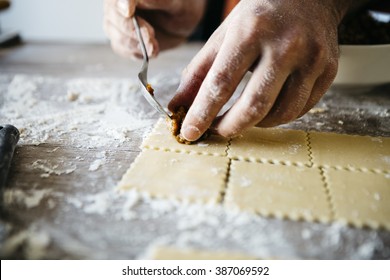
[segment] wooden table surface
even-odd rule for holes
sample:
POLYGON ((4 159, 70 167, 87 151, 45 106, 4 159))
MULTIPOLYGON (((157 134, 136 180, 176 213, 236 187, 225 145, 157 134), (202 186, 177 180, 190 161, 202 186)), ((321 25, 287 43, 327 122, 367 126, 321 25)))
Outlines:
MULTIPOLYGON (((259 217, 240 219, 219 209, 213 210, 198 205, 182 210, 183 206, 160 206, 147 198, 141 198, 125 197, 115 192, 115 186, 140 151, 139 146, 143 137, 158 118, 139 96, 132 99, 126 95, 127 87, 133 87, 140 63, 128 61, 113 54, 108 45, 86 45, 30 43, 14 48, 0 50, 0 121, 16 124, 23 134, 14 157, 5 194, 6 207, 0 227, 1 254, 3 258, 96 259, 111 259, 142 258, 153 244, 166 244, 222 251, 236 251, 261 257, 338 259, 363 258, 390 259, 390 232, 383 230, 360 229, 334 224, 330 225, 259 217), (132 129, 113 123, 111 117, 118 119, 118 112, 128 119, 132 129), (95 85, 96 96, 87 96, 83 90, 90 92, 95 85), (78 100, 72 101, 73 92, 78 100)), ((319 104, 317 110, 286 126, 291 128, 390 137, 390 85, 384 86, 356 93, 330 90, 319 104)), ((150 78, 165 95, 162 100, 166 105, 179 81, 180 72, 201 47, 201 44, 189 44, 164 53, 150 64, 150 78)))

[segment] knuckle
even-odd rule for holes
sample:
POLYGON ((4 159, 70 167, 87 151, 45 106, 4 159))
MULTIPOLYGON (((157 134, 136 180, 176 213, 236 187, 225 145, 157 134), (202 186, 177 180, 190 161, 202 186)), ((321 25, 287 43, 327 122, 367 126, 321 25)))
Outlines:
POLYGON ((119 45, 120 44, 122 47, 129 48, 130 50, 131 46, 131 41, 128 37, 124 36, 119 36, 117 41, 119 45))
POLYGON ((229 88, 230 86, 232 76, 225 71, 213 71, 211 72, 210 73, 210 78, 209 82, 214 85, 216 85, 220 88, 229 88))
POLYGON ((254 94, 247 100, 246 101, 246 105, 243 111, 247 118, 253 120, 262 118, 268 111, 272 104, 271 103, 268 97, 262 95, 254 94))
POLYGON ((129 20, 123 17, 117 17, 116 19, 118 28, 120 28, 124 32, 128 32, 129 29, 130 31, 130 25, 131 27, 129 20))
POLYGON ((203 76, 199 75, 198 72, 195 72, 190 69, 190 66, 186 66, 183 70, 181 74, 181 82, 179 88, 176 90, 179 92, 187 92, 187 90, 191 90, 192 91, 196 90, 197 91, 200 87, 203 81, 203 76))
POLYGON ((307 59, 307 64, 308 68, 311 68, 311 71, 323 71, 324 68, 326 64, 326 62, 329 58, 329 53, 328 51, 321 42, 315 41, 311 44, 309 51, 309 55, 305 58, 307 59))
POLYGON ((186 118, 191 119, 192 123, 196 124, 200 126, 204 125, 207 123, 211 123, 214 117, 212 113, 212 108, 203 103, 195 102, 191 105, 190 109, 187 114, 186 118))
MULTIPOLYGON (((222 69, 226 72, 226 71, 230 71, 230 73, 232 73, 239 69, 243 61, 245 61, 245 55, 243 51, 242 46, 237 46, 237 44, 233 44, 230 55, 229 56, 224 62, 222 65, 222 69)), ((253 43, 249 40, 254 40, 252 39, 247 39, 243 39, 245 45, 253 45, 253 43)))
POLYGON ((327 58, 328 54, 328 53, 325 48, 323 42, 318 42, 320 41, 316 40, 312 43, 311 49, 311 53, 313 58, 318 61, 322 61, 327 58))
POLYGON ((232 84, 232 78, 230 74, 225 71, 211 71, 209 74, 206 85, 209 93, 209 98, 211 102, 217 103, 222 102, 228 99, 234 91, 234 88, 232 84))
POLYGON ((139 42, 135 39, 127 35, 121 34, 120 33, 119 43, 124 47, 130 50, 136 51, 140 51, 139 42))
POLYGON ((305 48, 306 42, 306 38, 299 33, 294 32, 288 36, 286 36, 282 42, 276 50, 276 55, 279 57, 284 58, 288 58, 296 55, 303 51, 301 49, 305 48))

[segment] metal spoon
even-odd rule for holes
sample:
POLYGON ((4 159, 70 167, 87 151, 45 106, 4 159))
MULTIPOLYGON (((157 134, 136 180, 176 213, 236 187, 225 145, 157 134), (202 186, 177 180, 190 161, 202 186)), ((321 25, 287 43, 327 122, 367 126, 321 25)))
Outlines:
POLYGON ((135 16, 134 15, 132 19, 134 25, 137 36, 140 43, 140 47, 143 55, 143 64, 141 70, 138 74, 138 78, 140 83, 142 93, 150 105, 163 115, 171 119, 171 115, 167 113, 160 103, 155 99, 154 95, 149 92, 147 88, 147 84, 148 85, 150 86, 148 82, 147 81, 147 74, 149 62, 149 58, 147 52, 142 35, 140 29, 138 22, 135 16))

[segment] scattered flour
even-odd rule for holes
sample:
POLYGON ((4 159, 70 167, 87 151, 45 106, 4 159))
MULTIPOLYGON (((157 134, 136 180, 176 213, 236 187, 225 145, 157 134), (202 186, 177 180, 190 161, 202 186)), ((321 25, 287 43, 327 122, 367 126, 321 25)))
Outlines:
POLYGON ((315 107, 309 110, 310 115, 311 114, 320 114, 328 111, 328 108, 324 107, 315 107))
POLYGON ((374 199, 378 201, 382 200, 381 199, 381 197, 379 193, 375 192, 373 195, 374 199))
POLYGON ((101 151, 96 154, 96 157, 97 159, 93 161, 90 165, 88 170, 91 171, 95 171, 99 169, 102 166, 107 163, 107 152, 105 151, 101 151))
MULTIPOLYGON (((382 246, 382 242, 375 231, 360 231, 341 224, 324 225, 316 223, 303 223, 273 219, 267 219, 253 214, 227 210, 222 205, 188 203, 167 199, 155 199, 134 190, 118 192, 114 189, 110 191, 103 191, 78 197, 56 195, 57 200, 63 200, 75 209, 80 217, 79 223, 74 225, 70 224, 70 233, 54 231, 51 227, 46 229, 34 227, 13 235, 7 241, 4 252, 9 255, 22 245, 27 258, 41 258, 46 256, 46 249, 52 239, 52 235, 63 240, 58 246, 68 253, 74 254, 81 258, 108 258, 114 254, 115 258, 141 258, 149 246, 153 246, 157 244, 174 246, 180 248, 193 248, 217 251, 226 248, 227 243, 230 250, 240 252, 263 258, 332 258, 337 251, 344 250, 349 259, 371 259, 376 250, 382 246), (109 235, 104 235, 106 226, 89 228, 88 221, 94 218, 90 215, 101 217, 104 221, 109 216, 111 225, 108 229, 109 235), (121 248, 125 245, 134 247, 133 255, 129 255, 129 251, 115 251, 115 248, 121 248), (346 239, 352 234, 356 236, 355 240, 346 239), (102 243, 102 238, 110 240, 107 244, 102 243), (125 231, 119 230, 117 226, 124 227, 125 231), (101 248, 96 248, 97 244, 103 244, 101 248)), ((40 191, 36 201, 40 200, 45 196, 40 191)), ((68 217, 64 220, 58 217, 60 223, 67 223, 68 217)), ((28 202, 22 204, 36 205, 39 201, 32 204, 28 202)), ((26 198, 19 193, 19 197, 26 198)))
MULTIPOLYGON (((211 250, 224 248, 260 257, 289 258, 331 259, 336 257, 357 259, 372 258, 377 250, 383 246, 381 236, 373 231, 355 229, 341 224, 328 225, 266 219, 252 214, 229 210, 219 205, 190 204, 169 199, 154 199, 143 193, 134 191, 119 192, 113 188, 117 179, 109 178, 108 183, 97 181, 79 189, 72 185, 66 186, 74 191, 70 194, 54 185, 49 189, 38 189, 36 185, 28 189, 9 189, 5 191, 5 205, 17 204, 29 209, 36 208, 45 202, 45 211, 50 211, 50 217, 39 217, 44 222, 34 221, 23 230, 12 232, 3 244, 1 251, 2 256, 11 256, 22 248, 24 257, 33 259, 59 257, 47 248, 55 241, 55 247, 69 258, 129 259, 142 256, 150 245, 159 244, 211 250)), ((11 77, 0 75, 0 81, 9 81, 6 88, 0 88, 0 118, 19 127, 21 134, 19 145, 40 145, 49 143, 55 146, 49 153, 57 153, 61 144, 85 150, 109 147, 122 147, 136 134, 145 135, 159 115, 152 110, 139 93, 136 80, 110 79, 70 79, 65 81, 55 78, 18 75, 11 77)), ((36 159, 28 166, 32 171, 39 172, 41 177, 62 176, 73 173, 84 164, 87 171, 85 176, 93 176, 99 173, 108 160, 106 152, 97 152, 92 162, 87 162, 83 156, 77 156, 72 163, 57 157, 36 159)), ((155 92, 162 104, 167 104, 178 85, 180 75, 173 76, 160 75, 152 78, 150 83, 163 86, 155 92)), ((329 109, 325 107, 312 111, 315 115, 329 109)), ((251 185, 249 180, 243 180, 240 184, 244 187, 251 185)), ((320 118, 317 127, 325 126, 320 118)), ((390 258, 390 253, 387 249, 384 257, 390 258)), ((375 199, 380 199, 379 195, 373 194, 375 199)), ((295 147, 291 152, 295 152, 300 147, 295 147)))
POLYGON ((104 165, 104 164, 106 161, 105 157, 104 159, 97 159, 90 164, 92 165, 90 165, 88 170, 90 171, 94 171, 98 170, 100 166, 104 165))
POLYGON ((112 192, 101 192, 103 193, 99 193, 92 195, 87 195, 85 198, 88 204, 85 205, 83 209, 85 213, 92 214, 98 214, 102 215, 106 214, 109 209, 110 205, 109 201, 110 201, 113 194, 112 192))
POLYGON ((43 173, 39 177, 46 178, 53 174, 56 175, 69 174, 75 171, 77 167, 76 166, 71 164, 71 166, 67 168, 63 167, 60 167, 59 164, 53 164, 47 160, 39 159, 35 161, 34 161, 31 166, 34 170, 35 169, 43 171, 43 173))
POLYGON ((240 182, 240 186, 246 188, 246 187, 250 187, 252 185, 252 181, 246 177, 241 177, 240 182))
MULTIPOLYGON (((71 79, 66 82, 60 79, 45 77, 35 77, 23 75, 15 75, 10 82, 7 89, 3 90, 3 105, 0 111, 0 117, 7 123, 11 123, 20 129, 21 134, 20 145, 27 144, 37 145, 48 143, 66 144, 81 148, 95 148, 114 145, 119 146, 127 140, 131 132, 151 126, 159 115, 143 102, 142 97, 138 92, 138 85, 136 80, 94 79, 71 79), (47 91, 52 92, 48 97, 47 91)), ((165 105, 168 101, 167 97, 162 100, 165 105)), ((177 79, 173 82, 177 84, 177 79)))
POLYGON ((289 154, 297 154, 302 148, 303 147, 299 144, 293 144, 289 146, 288 150, 289 154))
POLYGON ((207 147, 210 145, 207 143, 200 142, 196 144, 198 145, 196 146, 203 147, 207 147))
POLYGON ((46 233, 40 230, 34 225, 32 225, 27 229, 19 232, 13 235, 7 239, 1 251, 1 255, 4 257, 10 256, 20 248, 22 248, 27 259, 41 259, 45 257, 47 248, 50 244, 51 240, 50 236, 46 233))
POLYGON ((69 90, 67 93, 67 100, 71 102, 73 102, 77 100, 79 98, 80 94, 81 93, 69 90))
POLYGON ((121 195, 125 196, 125 201, 121 210, 117 212, 116 218, 120 220, 127 220, 125 221, 131 220, 137 218, 137 215, 135 211, 133 211, 134 207, 136 207, 141 201, 141 197, 139 193, 133 190, 132 190, 121 195))
POLYGON ((66 198, 66 202, 70 204, 74 207, 79 209, 83 206, 83 202, 80 199, 72 197, 67 196, 66 198))
POLYGON ((52 191, 52 189, 43 189, 39 190, 35 189, 27 190, 26 191, 18 189, 7 189, 4 194, 4 202, 6 206, 9 205, 16 204, 21 205, 29 209, 29 208, 33 208, 39 206, 41 202, 44 198, 49 196, 52 191))

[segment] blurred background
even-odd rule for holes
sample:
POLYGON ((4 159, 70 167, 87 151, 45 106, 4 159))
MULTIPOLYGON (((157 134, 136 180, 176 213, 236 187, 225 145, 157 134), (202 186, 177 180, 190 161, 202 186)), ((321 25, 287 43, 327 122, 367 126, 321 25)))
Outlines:
MULTIPOLYGON (((1 29, 0 34, 7 34, 7 36, 18 34, 25 41, 61 42, 78 43, 94 43, 109 42, 102 29, 103 21, 103 0, 12 0, 0 0, 0 5, 10 3, 9 7, 4 7, 0 13, 0 25, 1 29)), ((194 33, 189 40, 206 40, 218 26, 222 20, 239 0, 213 0, 209 1, 205 16, 194 33)))
POLYGON ((5 9, 0 12, 0 25, 3 32, 18 32, 25 41, 45 41, 89 43, 98 43, 107 41, 102 28, 103 18, 103 0, 12 0, 9 8, 5 9))

